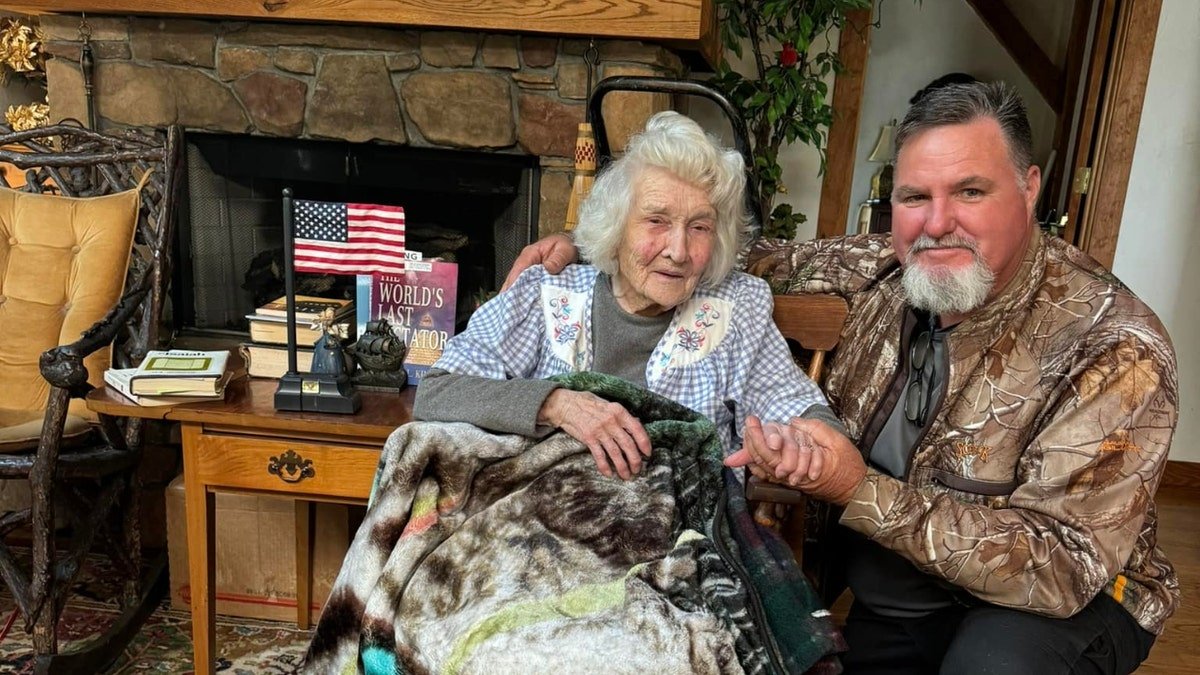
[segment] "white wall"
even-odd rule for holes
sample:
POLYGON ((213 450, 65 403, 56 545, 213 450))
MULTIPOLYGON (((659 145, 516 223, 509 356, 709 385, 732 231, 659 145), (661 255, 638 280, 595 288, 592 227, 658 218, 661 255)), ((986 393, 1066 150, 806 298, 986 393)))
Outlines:
POLYGON ((1175 346, 1179 369, 1180 419, 1169 458, 1200 463, 1200 335, 1200 116, 1200 39, 1200 3, 1193 0, 1163 0, 1161 12, 1115 257, 1114 272, 1153 308, 1166 325, 1175 346))
MULTIPOLYGON (((919 4, 910 0, 892 0, 882 3, 881 27, 873 30, 861 109, 851 201, 846 218, 849 232, 854 232, 859 205, 868 197, 870 178, 880 166, 866 161, 878 137, 880 127, 893 118, 900 120, 913 94, 937 77, 952 72, 965 72, 983 80, 1003 79, 1016 87, 1026 102, 1033 134, 1035 161, 1043 165, 1053 139, 1055 115, 1017 65, 964 0, 928 0, 919 4)), ((1022 20, 1038 17, 1036 30, 1029 31, 1040 42, 1044 39, 1052 43, 1042 47, 1053 57, 1060 34, 1069 31, 1070 11, 1027 10, 1017 13, 1022 20)), ((1070 3, 1054 0, 1066 7, 1070 3)))

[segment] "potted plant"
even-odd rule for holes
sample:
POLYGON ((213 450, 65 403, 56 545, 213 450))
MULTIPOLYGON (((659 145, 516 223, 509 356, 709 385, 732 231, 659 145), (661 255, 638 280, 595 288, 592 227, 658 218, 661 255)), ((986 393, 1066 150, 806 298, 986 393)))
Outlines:
POLYGON ((713 83, 724 91, 747 123, 754 159, 753 174, 757 181, 756 201, 763 226, 762 237, 794 239, 797 225, 808 220, 803 213, 794 212, 790 204, 774 204, 778 193, 785 192, 778 157, 780 148, 797 141, 813 146, 820 153, 821 171, 825 166, 825 143, 832 116, 825 77, 840 69, 836 39, 828 39, 834 29, 847 29, 846 15, 853 10, 870 9, 873 0, 716 0, 721 16, 722 41, 727 49, 742 59, 744 47, 752 49, 751 72, 747 75, 732 69, 728 62, 721 63, 713 83))

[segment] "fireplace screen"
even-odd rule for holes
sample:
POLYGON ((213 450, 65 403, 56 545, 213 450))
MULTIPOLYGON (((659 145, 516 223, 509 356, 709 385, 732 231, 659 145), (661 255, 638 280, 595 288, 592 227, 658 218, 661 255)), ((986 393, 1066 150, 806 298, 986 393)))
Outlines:
MULTIPOLYGON (((365 144, 195 133, 188 140, 186 193, 181 216, 173 297, 176 329, 187 331, 244 331, 254 307, 283 294, 282 188, 291 187, 297 199, 401 205, 405 208, 407 247, 429 258, 439 256, 458 263, 458 318, 461 327, 478 301, 498 289, 518 253, 536 234, 539 171, 536 157, 365 144)), ((354 277, 299 274, 296 293, 354 298, 354 277)))

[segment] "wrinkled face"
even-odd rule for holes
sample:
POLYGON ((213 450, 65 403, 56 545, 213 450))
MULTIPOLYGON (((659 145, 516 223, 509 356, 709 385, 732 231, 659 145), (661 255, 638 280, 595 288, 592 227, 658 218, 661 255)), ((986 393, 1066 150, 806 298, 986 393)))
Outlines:
POLYGON ((703 189, 685 182, 666 170, 652 167, 642 171, 636 183, 634 199, 618 251, 618 271, 614 281, 614 291, 620 306, 629 313, 651 316, 671 310, 691 297, 712 256, 716 240, 716 212, 703 189))
POLYGON ((907 274, 916 272, 933 287, 969 285, 991 275, 991 284, 986 283, 974 307, 956 307, 962 315, 998 294, 1017 272, 1034 231, 1031 220, 1041 176, 1037 166, 1030 166, 1021 185, 998 122, 986 117, 968 123, 931 128, 909 138, 897 158, 892 220, 893 244, 907 274))

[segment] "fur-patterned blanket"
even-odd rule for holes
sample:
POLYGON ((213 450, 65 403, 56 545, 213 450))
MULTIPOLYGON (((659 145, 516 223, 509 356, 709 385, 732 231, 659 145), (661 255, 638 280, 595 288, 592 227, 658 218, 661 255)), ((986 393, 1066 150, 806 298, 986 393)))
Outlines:
POLYGON ((620 402, 643 421, 655 450, 638 477, 628 482, 601 476, 585 446, 561 432, 542 440, 494 434, 466 424, 410 423, 394 431, 384 449, 368 512, 351 546, 308 651, 305 673, 512 673, 553 672, 706 673, 835 671, 842 643, 783 542, 751 521, 739 482, 722 468, 720 444, 712 423, 686 408, 615 378, 583 373, 562 378, 563 385, 620 402))

